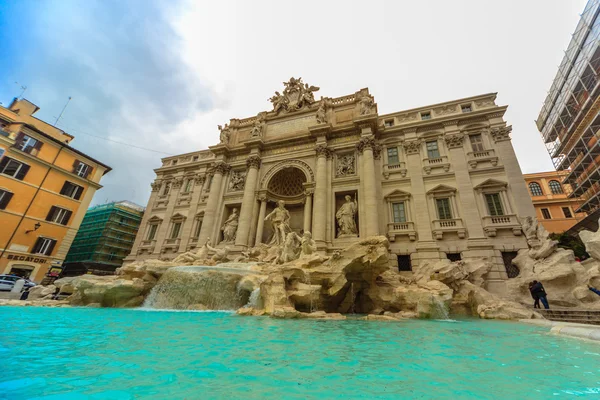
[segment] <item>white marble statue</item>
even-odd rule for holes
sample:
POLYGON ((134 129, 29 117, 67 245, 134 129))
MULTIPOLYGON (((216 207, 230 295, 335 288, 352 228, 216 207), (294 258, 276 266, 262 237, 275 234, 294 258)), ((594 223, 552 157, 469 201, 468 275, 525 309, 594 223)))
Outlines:
POLYGON ((224 242, 231 242, 235 241, 238 225, 239 215, 237 212, 237 208, 232 209, 232 213, 225 222, 222 227, 224 242))
POLYGON ((290 217, 289 211, 285 207, 285 203, 283 200, 279 200, 276 208, 270 213, 265 217, 265 221, 270 221, 272 225, 273 232, 273 236, 268 245, 278 245, 280 246, 284 244, 286 237, 286 235, 292 231, 289 225, 289 221, 290 217))
POLYGON ((300 257, 309 256, 316 252, 317 250, 316 242, 312 239, 312 235, 310 231, 305 231, 302 236, 301 241, 301 250, 300 257))
POLYGON ((316 113, 316 117, 317 123, 321 124, 326 123, 328 122, 327 117, 325 103, 326 102, 322 100, 316 113))
POLYGON ((366 95, 361 98, 359 102, 360 108, 360 115, 367 115, 372 113, 372 109, 374 105, 374 101, 373 100, 370 96, 366 95))
POLYGON ((220 143, 223 144, 228 144, 229 142, 231 133, 228 124, 225 124, 224 127, 218 124, 218 128, 220 132, 220 143))
POLYGON ((338 237, 349 236, 354 236, 358 233, 356 224, 355 220, 355 216, 357 212, 357 204, 356 197, 353 201, 350 195, 346 195, 345 198, 346 202, 340 207, 336 214, 336 217, 339 229, 338 233, 338 237))
POLYGON ((199 248, 197 252, 190 251, 183 253, 179 255, 174 259, 173 258, 173 263, 179 263, 188 264, 205 261, 209 259, 209 252, 214 252, 217 250, 212 247, 210 238, 208 238, 203 246, 199 248))
POLYGON ((253 137, 262 137, 264 132, 265 122, 264 117, 261 113, 257 118, 254 123, 254 125, 250 132, 250 136, 253 137))

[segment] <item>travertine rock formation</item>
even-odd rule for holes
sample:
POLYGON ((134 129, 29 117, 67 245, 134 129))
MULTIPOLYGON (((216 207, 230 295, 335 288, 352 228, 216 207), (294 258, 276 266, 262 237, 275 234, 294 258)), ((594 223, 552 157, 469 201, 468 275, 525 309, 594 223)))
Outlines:
MULTIPOLYGON (((586 252, 592 257, 600 262, 600 228, 596 232, 592 232, 587 230, 584 230, 579 233, 580 238, 584 243, 586 248, 586 252)), ((600 219, 599 222, 600 225, 600 219)))

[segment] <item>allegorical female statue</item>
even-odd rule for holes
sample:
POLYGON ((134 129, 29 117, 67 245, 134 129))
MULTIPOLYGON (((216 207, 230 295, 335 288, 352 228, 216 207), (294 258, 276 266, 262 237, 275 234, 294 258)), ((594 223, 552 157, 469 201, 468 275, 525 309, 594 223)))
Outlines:
POLYGON ((358 233, 356 224, 355 220, 355 216, 357 211, 357 204, 356 197, 353 201, 350 195, 346 195, 345 198, 346 202, 340 207, 336 214, 336 217, 339 229, 338 233, 338 237, 347 236, 354 236, 358 233))
POLYGON ((287 234, 292 231, 289 225, 289 221, 290 217, 289 211, 285 207, 285 202, 282 200, 280 200, 277 207, 270 213, 265 217, 265 221, 270 221, 272 225, 273 231, 273 237, 269 243, 269 245, 283 245, 287 234))
POLYGON ((221 228, 223 232, 224 242, 231 242, 235 241, 236 233, 237 232, 239 215, 237 214, 237 210, 238 209, 234 208, 231 215, 229 217, 225 222, 221 228))

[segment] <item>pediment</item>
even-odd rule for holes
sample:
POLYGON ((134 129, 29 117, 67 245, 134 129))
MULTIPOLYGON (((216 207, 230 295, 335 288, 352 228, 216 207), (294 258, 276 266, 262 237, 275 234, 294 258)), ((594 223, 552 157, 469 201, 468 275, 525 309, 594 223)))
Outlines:
POLYGON ((503 188, 507 187, 507 184, 508 183, 491 178, 486 180, 480 184, 474 187, 474 189, 499 188, 503 188))
POLYGON ((149 223, 153 223, 162 222, 163 220, 163 219, 157 216, 155 216, 151 217, 148 221, 149 223))
POLYGON ((395 190, 384 196, 385 199, 394 198, 406 198, 411 196, 411 193, 398 189, 395 190))
POLYGON ((181 220, 186 218, 186 216, 180 213, 178 213, 174 214, 171 218, 171 220, 181 220))
POLYGON ((428 195, 444 193, 452 192, 452 193, 456 192, 457 189, 443 184, 440 184, 427 192, 428 195))

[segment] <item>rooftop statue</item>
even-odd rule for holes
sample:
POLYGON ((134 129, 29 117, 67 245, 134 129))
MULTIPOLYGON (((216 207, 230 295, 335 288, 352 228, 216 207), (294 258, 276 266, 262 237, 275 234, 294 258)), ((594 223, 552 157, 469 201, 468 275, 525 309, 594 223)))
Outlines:
POLYGON ((250 132, 250 136, 253 137, 262 137, 264 133, 265 123, 265 119, 263 113, 259 114, 254 123, 254 125, 250 132))
POLYGON ((227 123, 224 126, 218 125, 218 128, 220 132, 220 143, 223 144, 228 144, 231 136, 230 128, 227 123))
POLYGON ((282 110, 289 112, 298 110, 315 102, 314 96, 314 92, 318 91, 320 87, 310 86, 302 82, 302 78, 297 79, 292 77, 288 82, 284 82, 285 87, 282 94, 276 91, 274 96, 272 96, 269 100, 273 105, 273 112, 278 113, 282 110))

